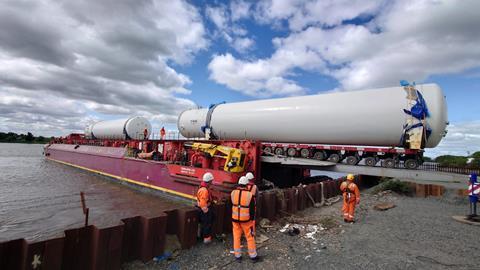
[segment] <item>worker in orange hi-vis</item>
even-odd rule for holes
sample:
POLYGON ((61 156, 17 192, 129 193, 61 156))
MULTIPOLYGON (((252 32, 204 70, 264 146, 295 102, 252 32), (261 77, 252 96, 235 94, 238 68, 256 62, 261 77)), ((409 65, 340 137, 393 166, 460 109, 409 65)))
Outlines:
POLYGON ((248 182, 247 177, 241 176, 238 182, 238 187, 231 192, 232 212, 233 242, 234 250, 234 254, 236 261, 241 262, 242 258, 241 239, 243 233, 247 241, 249 258, 254 262, 260 261, 256 251, 256 245, 254 235, 253 218, 255 215, 255 202, 254 197, 251 191, 249 191, 247 186, 248 182))
POLYGON ((160 131, 161 140, 164 140, 165 138, 166 133, 164 127, 162 127, 160 131))
MULTIPOLYGON (((258 191, 257 187, 254 182, 255 181, 253 173, 249 172, 244 176, 247 178, 248 182, 247 187, 248 189, 252 194, 255 201, 255 206, 258 193, 258 191)), ((254 232, 256 232, 256 224, 255 217, 256 216, 252 217, 253 221, 254 232)))
POLYGON ((340 189, 343 193, 343 206, 342 208, 344 220, 346 222, 354 222, 354 218, 355 206, 359 204, 360 200, 360 194, 358 186, 354 182, 354 174, 347 174, 347 181, 341 182, 340 189))
POLYGON ((208 172, 203 175, 203 179, 197 192, 197 205, 199 216, 199 220, 201 231, 201 236, 203 239, 204 244, 209 244, 212 240, 212 227, 214 216, 211 206, 213 199, 211 193, 209 189, 211 183, 214 179, 213 175, 208 172))

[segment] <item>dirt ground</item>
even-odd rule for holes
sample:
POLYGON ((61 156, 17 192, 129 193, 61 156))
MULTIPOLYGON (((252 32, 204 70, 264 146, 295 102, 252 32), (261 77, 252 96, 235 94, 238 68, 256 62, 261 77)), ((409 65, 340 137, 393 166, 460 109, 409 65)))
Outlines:
POLYGON ((480 269, 480 265, 474 254, 479 254, 480 227, 456 222, 452 219, 452 215, 463 215, 468 213, 468 203, 466 199, 462 199, 447 193, 443 198, 417 198, 398 195, 387 191, 375 196, 368 191, 362 191, 362 199, 356 214, 357 223, 345 224, 340 214, 341 202, 319 208, 311 208, 292 216, 286 217, 273 222, 269 228, 257 228, 258 239, 263 238, 264 242, 259 244, 257 250, 263 261, 253 264, 245 253, 243 262, 237 263, 230 252, 232 246, 231 235, 227 235, 224 241, 218 240, 207 246, 199 244, 190 249, 174 253, 170 258, 147 263, 135 262, 123 265, 123 269, 279 269, 460 269, 480 269), (284 232, 279 231, 287 224, 291 225, 293 221, 300 230, 300 234, 292 236, 288 235, 288 229, 284 232), (392 202, 396 207, 385 211, 377 211, 372 208, 380 202, 392 202))

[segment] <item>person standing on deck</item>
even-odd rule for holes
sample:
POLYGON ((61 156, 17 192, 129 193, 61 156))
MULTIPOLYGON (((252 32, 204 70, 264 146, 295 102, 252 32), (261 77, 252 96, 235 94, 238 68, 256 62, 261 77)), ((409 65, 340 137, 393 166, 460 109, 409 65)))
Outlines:
POLYGON ((165 138, 166 132, 163 126, 160 131, 161 140, 164 140, 165 138))

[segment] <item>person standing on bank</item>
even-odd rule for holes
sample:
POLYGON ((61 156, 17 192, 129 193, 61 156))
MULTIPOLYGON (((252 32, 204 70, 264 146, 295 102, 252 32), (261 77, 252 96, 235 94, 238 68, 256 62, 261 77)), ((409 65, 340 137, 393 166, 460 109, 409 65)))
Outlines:
POLYGON ((343 195, 343 205, 342 209, 343 213, 344 221, 354 223, 354 214, 356 205, 358 205, 360 201, 360 194, 358 186, 354 182, 354 174, 347 174, 347 181, 342 182, 340 186, 340 190, 342 191, 343 195))
POLYGON ((255 215, 255 201, 252 193, 247 187, 249 180, 243 175, 239 180, 237 188, 231 192, 232 212, 233 242, 234 250, 234 254, 236 261, 241 262, 242 258, 241 239, 243 233, 247 241, 249 258, 254 262, 259 262, 259 257, 256 251, 256 246, 254 232, 254 223, 253 218, 255 215))

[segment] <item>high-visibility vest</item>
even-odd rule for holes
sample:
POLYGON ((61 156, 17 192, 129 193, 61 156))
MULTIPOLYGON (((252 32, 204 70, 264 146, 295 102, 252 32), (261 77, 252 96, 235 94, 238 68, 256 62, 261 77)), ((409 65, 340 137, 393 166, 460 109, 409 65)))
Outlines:
POLYGON ((208 207, 210 204, 212 200, 212 197, 210 192, 206 187, 202 186, 198 189, 197 194, 197 206, 201 208, 204 207, 208 207), (205 193, 207 194, 207 198, 205 198, 205 193))
POLYGON ((345 181, 341 183, 340 189, 343 193, 347 193, 346 194, 347 199, 349 199, 356 196, 357 195, 355 191, 356 189, 356 184, 352 182, 349 182, 345 181))
POLYGON ((250 213, 250 204, 253 196, 251 192, 245 189, 237 189, 232 191, 231 195, 232 207, 232 221, 237 222, 246 222, 251 220, 250 213))
POLYGON ((257 186, 254 184, 250 184, 247 186, 249 191, 251 192, 253 196, 256 196, 257 190, 257 186))

